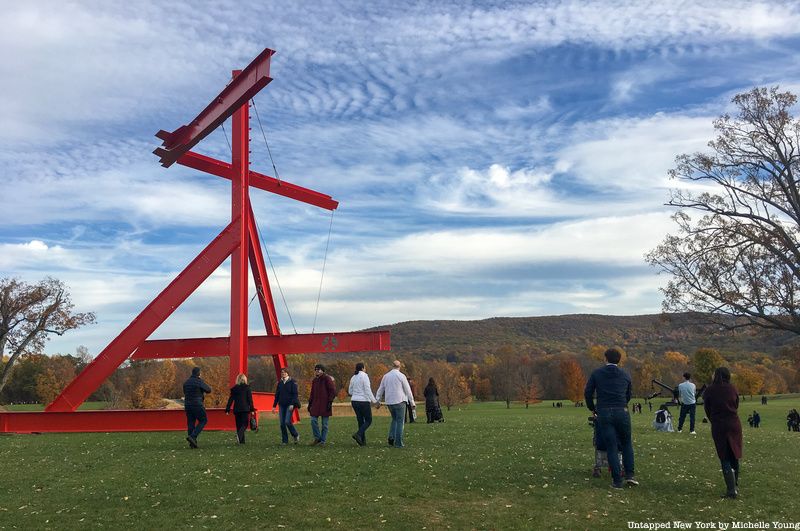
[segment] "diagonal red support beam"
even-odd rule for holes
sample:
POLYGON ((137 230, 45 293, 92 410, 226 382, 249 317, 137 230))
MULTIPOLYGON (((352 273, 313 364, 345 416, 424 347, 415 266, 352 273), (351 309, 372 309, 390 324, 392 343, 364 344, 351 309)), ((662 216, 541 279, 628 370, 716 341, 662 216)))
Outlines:
MULTIPOLYGON (((329 196, 282 180, 280 181, 274 178, 251 170, 249 176, 250 186, 269 192, 329 210, 335 210, 338 206, 338 202, 329 196)), ((229 163, 190 151, 185 154, 178 159, 178 164, 231 180, 232 165, 229 163)))
POLYGON ((172 132, 160 131, 156 136, 163 140, 162 148, 155 149, 154 153, 159 156, 162 166, 169 167, 184 154, 233 114, 235 110, 250 99, 273 79, 269 77, 270 65, 270 58, 275 52, 270 49, 264 49, 239 75, 228 84, 198 116, 187 125, 182 126, 172 132))
MULTIPOLYGON (((391 350, 389 331, 302 334, 277 336, 248 336, 248 351, 250 355, 277 355, 382 351, 391 350)), ((169 339, 145 341, 130 358, 135 360, 203 357, 223 357, 229 354, 229 337, 224 337, 210 338, 169 339)))
MULTIPOLYGON (((275 307, 269 283, 265 264, 258 235, 258 231, 251 205, 248 215, 248 233, 250 242, 249 249, 249 259, 256 289, 267 334, 273 336, 280 335, 280 330, 275 307)), ((278 375, 281 367, 276 367, 278 375)))
POLYGON ((237 235, 238 223, 230 223, 125 329, 61 392, 61 393, 45 410, 49 412, 73 411, 113 373, 153 331, 161 325, 185 299, 199 287, 202 283, 231 253, 238 244, 237 235))

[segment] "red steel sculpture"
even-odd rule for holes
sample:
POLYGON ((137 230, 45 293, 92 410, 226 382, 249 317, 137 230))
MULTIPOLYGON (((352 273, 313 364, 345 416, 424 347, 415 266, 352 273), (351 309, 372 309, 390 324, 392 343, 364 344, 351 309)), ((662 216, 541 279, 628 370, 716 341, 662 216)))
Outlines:
MULTIPOLYGON (((228 356, 230 385, 239 373, 247 373, 248 355, 272 355, 277 376, 286 364, 286 354, 348 352, 390 350, 390 331, 281 335, 249 196, 250 186, 329 210, 335 210, 339 203, 327 195, 250 170, 249 100, 271 81, 269 74, 273 50, 265 49, 243 70, 233 70, 233 80, 195 119, 172 132, 160 131, 155 135, 164 142, 154 151, 165 168, 175 163, 230 180, 232 184, 231 221, 207 247, 83 370, 43 412, 0 412, 0 432, 90 432, 186 430, 183 410, 121 410, 75 411, 125 360, 228 356), (147 339, 228 257, 231 257, 230 337, 154 340, 147 339), (232 158, 230 164, 189 150, 233 115, 232 158), (252 271, 266 331, 266 336, 248 336, 248 264, 252 271)), ((206 430, 233 430, 233 423, 225 417, 224 410, 210 408, 206 430)), ((272 393, 254 393, 257 410, 269 410, 273 399, 272 393)))

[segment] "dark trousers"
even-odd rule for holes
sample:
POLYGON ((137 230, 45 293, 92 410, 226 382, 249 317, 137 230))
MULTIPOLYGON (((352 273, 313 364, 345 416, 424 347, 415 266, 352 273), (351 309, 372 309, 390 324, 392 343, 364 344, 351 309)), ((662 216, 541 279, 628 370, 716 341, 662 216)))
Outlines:
MULTIPOLYGON (((618 407, 611 408, 598 408, 596 422, 597 433, 602 439, 607 452, 608 456, 616 456, 621 450, 623 459, 623 464, 626 477, 634 477, 634 457, 632 441, 630 416, 626 408, 618 407)), ((608 459, 613 481, 617 485, 622 482, 622 473, 618 459, 610 458, 608 459)))
POLYGON ((207 423, 207 417, 205 408, 202 406, 185 406, 185 411, 187 419, 187 430, 188 436, 196 440, 207 423))
POLYGON ((249 426, 249 422, 250 412, 234 412, 236 430, 237 434, 238 441, 241 445, 245 443, 245 435, 246 431, 249 426))
POLYGON ((351 405, 355 413, 358 425, 358 435, 363 443, 366 444, 365 432, 370 426, 372 422, 372 411, 370 402, 366 401, 351 401, 351 405))
POLYGON ((739 470, 739 461, 736 457, 729 443, 727 443, 725 455, 720 459, 721 467, 724 474, 729 472, 734 471, 738 478, 739 470))
POLYGON ((406 409, 406 422, 411 423, 415 422, 414 417, 414 408, 409 404, 407 404, 406 409))
POLYGON ((679 418, 678 431, 682 430, 687 413, 689 414, 690 422, 690 431, 695 431, 696 404, 683 404, 681 406, 679 418))

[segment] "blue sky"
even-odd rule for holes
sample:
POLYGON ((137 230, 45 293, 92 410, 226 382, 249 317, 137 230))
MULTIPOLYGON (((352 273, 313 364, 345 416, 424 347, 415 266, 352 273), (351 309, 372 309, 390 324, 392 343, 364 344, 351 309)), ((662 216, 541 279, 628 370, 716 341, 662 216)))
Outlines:
MULTIPOLYGON (((664 203, 672 186, 666 174, 677 154, 706 149, 714 118, 730 109, 731 96, 760 84, 800 91, 800 5, 794 2, 725 1, 677 2, 236 2, 21 2, 5 4, 0 47, 0 182, 3 192, 0 214, 0 274, 34 282, 49 275, 67 282, 78 311, 96 311, 99 323, 50 342, 48 352, 71 352, 82 343, 95 355, 230 221, 229 182, 182 167, 162 168, 153 154, 158 129, 172 130, 193 118, 228 81, 231 69, 243 67, 265 47, 276 50, 271 69, 273 80, 255 99, 280 177, 337 198, 315 331, 346 331, 409 320, 594 313, 623 315, 660 312, 660 288, 667 280, 645 264, 642 256, 674 228, 664 203)), ((270 271, 283 333, 312 331, 330 218, 329 212, 253 189, 253 206, 291 316, 290 320, 270 271)), ((154 337, 199 337, 227 335, 230 280, 227 262, 157 331, 154 337)), ((273 175, 264 140, 253 116, 253 168, 273 175)), ((196 151, 227 160, 230 155, 224 134, 218 130, 196 147, 196 151)), ((255 302, 251 307, 251 332, 259 331, 255 302)))

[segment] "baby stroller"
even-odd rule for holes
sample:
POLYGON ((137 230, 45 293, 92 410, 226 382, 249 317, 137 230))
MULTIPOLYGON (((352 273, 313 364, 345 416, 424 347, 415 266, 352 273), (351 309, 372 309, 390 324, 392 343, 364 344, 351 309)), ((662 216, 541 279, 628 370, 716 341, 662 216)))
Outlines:
MULTIPOLYGON (((593 429, 593 437, 592 439, 595 457, 595 461, 592 473, 592 477, 598 478, 601 477, 601 471, 604 467, 610 471, 610 467, 608 459, 607 450, 603 441, 599 436, 594 416, 589 417, 589 418, 589 424, 593 429)), ((624 471, 622 463, 622 454, 620 450, 617 457, 619 461, 622 474, 624 475, 624 471)), ((618 448, 621 448, 621 441, 618 440, 618 448)))
POLYGON ((427 410, 426 411, 428 418, 428 423, 439 422, 444 422, 445 420, 443 416, 441 408, 437 402, 432 408, 427 410))

